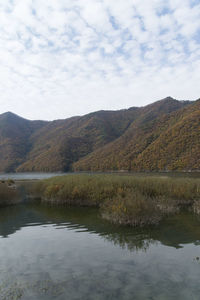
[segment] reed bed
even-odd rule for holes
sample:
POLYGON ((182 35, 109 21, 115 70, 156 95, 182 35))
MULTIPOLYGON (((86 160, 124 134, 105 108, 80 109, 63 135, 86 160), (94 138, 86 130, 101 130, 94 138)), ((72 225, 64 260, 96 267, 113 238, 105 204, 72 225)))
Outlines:
POLYGON ((179 178, 157 177, 143 177, 111 175, 84 175, 70 175, 52 178, 34 183, 31 188, 31 194, 36 197, 41 199, 42 202, 54 205, 66 205, 89 206, 99 207, 102 217, 107 219, 114 223, 136 226, 141 226, 149 224, 157 224, 165 216, 172 213, 178 213, 183 208, 193 209, 194 213, 200 213, 200 178, 179 178))

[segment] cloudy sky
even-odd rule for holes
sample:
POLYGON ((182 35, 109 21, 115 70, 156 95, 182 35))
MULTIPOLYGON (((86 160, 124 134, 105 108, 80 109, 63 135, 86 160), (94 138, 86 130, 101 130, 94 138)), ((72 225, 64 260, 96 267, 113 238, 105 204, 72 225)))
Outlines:
POLYGON ((11 111, 29 119, 49 119, 64 118, 74 115, 80 115, 102 109, 118 109, 145 105, 170 95, 177 99, 195 99, 200 98, 200 0, 70 0, 0 0, 0 113, 11 111))

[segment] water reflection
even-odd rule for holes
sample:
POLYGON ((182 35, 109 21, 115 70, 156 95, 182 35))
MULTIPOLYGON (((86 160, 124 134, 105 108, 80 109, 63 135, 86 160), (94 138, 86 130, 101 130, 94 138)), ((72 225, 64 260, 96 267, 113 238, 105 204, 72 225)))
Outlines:
POLYGON ((131 251, 135 251, 140 250, 147 251, 150 245, 155 244, 159 242, 164 245, 176 248, 181 248, 183 244, 189 244, 200 245, 200 218, 191 213, 185 212, 168 218, 162 222, 159 226, 144 228, 135 228, 113 225, 101 218, 97 209, 89 208, 67 208, 52 207, 44 205, 16 205, 18 206, 7 207, 0 210, 0 236, 6 238, 13 234, 17 231, 24 227, 42 225, 53 224, 56 229, 61 229, 66 228, 78 232, 83 232, 94 233, 100 236, 104 239, 111 242, 115 245, 119 245, 122 249, 126 248, 131 251))
POLYGON ((200 249, 199 245, 200 229, 200 220, 191 214, 187 213, 171 217, 157 227, 142 229, 111 225, 110 223, 102 220, 96 209, 80 208, 62 208, 28 204, 0 209, 0 300, 38 300, 78 300, 104 300, 108 299, 115 300, 168 299, 199 299, 200 289, 199 283, 200 271, 200 249))

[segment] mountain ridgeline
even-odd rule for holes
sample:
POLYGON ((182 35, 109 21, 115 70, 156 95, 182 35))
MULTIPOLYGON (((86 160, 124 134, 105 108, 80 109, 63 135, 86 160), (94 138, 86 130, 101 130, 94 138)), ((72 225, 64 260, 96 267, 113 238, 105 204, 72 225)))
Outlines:
POLYGON ((49 121, 32 121, 24 119, 12 113, 8 112, 0 115, 0 172, 11 172, 40 171, 48 172, 65 171, 113 171, 118 170, 141 171, 176 171, 200 170, 200 100, 194 101, 178 101, 169 97, 144 107, 137 107, 116 111, 100 111, 81 116, 74 117, 63 120, 49 121))

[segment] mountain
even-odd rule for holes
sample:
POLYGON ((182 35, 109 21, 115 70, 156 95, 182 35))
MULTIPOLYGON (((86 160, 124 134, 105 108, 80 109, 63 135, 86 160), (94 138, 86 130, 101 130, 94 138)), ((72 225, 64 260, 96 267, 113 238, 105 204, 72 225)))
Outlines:
POLYGON ((114 141, 101 148, 74 164, 74 170, 89 170, 93 171, 106 170, 121 170, 144 171, 175 170, 200 170, 200 109, 199 105, 200 101, 192 102, 180 102, 169 97, 165 99, 139 109, 137 118, 131 124, 124 134, 114 141))
POLYGON ((30 121, 22 118, 10 112, 8 112, 0 115, 0 172, 10 172, 15 170, 17 166, 21 164, 25 159, 27 154, 31 148, 31 144, 29 138, 32 134, 44 126, 47 123, 43 121, 30 121))
POLYGON ((82 116, 78 116, 62 120, 50 121, 32 121, 24 119, 10 112, 0 115, 0 172, 6 172, 15 171, 19 172, 28 171, 68 171, 72 169, 76 171, 89 170, 95 171, 108 170, 133 170, 137 171, 144 170, 195 170, 200 169, 200 101, 178 101, 169 97, 149 105, 116 111, 99 111, 82 116))
POLYGON ((82 117, 74 117, 69 119, 50 122, 48 125, 42 128, 32 135, 30 139, 32 146, 25 162, 16 169, 18 171, 69 171, 73 162, 76 161, 120 136, 128 127, 131 123, 137 110, 133 108, 125 111, 123 110, 114 112, 112 111, 101 111, 89 114, 82 117))

